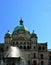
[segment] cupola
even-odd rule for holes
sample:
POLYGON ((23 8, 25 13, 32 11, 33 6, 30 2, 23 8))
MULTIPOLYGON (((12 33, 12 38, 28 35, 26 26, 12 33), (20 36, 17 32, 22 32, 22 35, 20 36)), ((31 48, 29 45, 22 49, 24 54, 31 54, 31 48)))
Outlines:
POLYGON ((32 37, 37 38, 37 34, 34 33, 34 29, 31 35, 31 39, 32 37))
POLYGON ((19 25, 15 27, 13 32, 16 32, 22 30, 20 31, 25 31, 29 32, 28 28, 26 28, 28 27, 23 24, 23 20, 22 19, 18 22, 21 23, 19 25))
POLYGON ((9 29, 5 35, 5 38, 7 38, 11 37, 11 33, 10 35, 9 29))
POLYGON ((9 31, 9 29, 5 35, 4 40, 5 43, 11 43, 12 38, 10 32, 9 31))
POLYGON ((33 43, 37 43, 37 37, 38 39, 37 34, 34 33, 34 29, 31 35, 31 42, 33 43))

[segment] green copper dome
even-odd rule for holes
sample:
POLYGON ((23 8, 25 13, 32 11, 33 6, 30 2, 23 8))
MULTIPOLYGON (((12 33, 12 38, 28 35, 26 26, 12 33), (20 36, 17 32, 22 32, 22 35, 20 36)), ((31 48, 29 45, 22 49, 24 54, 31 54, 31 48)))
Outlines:
POLYGON ((9 29, 5 35, 5 38, 10 37, 11 37, 11 33, 9 31, 9 29))
POLYGON ((14 31, 22 30, 29 31, 27 27, 24 25, 23 24, 22 18, 20 21, 20 25, 15 27, 14 31))

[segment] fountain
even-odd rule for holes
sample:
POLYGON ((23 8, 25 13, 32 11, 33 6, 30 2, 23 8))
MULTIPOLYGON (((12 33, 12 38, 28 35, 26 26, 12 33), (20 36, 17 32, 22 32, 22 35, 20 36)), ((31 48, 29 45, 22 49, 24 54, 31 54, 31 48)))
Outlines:
POLYGON ((1 64, 2 65, 2 64, 5 65, 26 65, 26 62, 23 54, 18 47, 14 46, 10 46, 10 47, 6 53, 6 55, 5 55, 1 64))
POLYGON ((15 57, 13 58, 17 57, 17 58, 21 56, 21 53, 18 47, 14 46, 11 46, 8 50, 8 51, 5 56, 6 57, 15 57))

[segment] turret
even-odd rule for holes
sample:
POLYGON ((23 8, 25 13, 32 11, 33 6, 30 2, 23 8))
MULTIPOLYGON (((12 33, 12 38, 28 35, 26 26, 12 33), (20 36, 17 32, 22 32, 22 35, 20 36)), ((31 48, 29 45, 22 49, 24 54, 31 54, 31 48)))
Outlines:
POLYGON ((37 34, 34 33, 34 29, 31 35, 31 42, 33 43, 37 43, 37 37, 38 39, 37 34))
POLYGON ((9 29, 5 35, 4 40, 5 43, 11 43, 12 38, 11 37, 11 33, 10 35, 9 29))

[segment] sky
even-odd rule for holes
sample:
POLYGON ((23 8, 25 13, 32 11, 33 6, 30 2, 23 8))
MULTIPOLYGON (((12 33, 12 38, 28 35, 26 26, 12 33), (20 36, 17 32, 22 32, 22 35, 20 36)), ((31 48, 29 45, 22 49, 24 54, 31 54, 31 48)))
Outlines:
POLYGON ((18 24, 19 26, 19 22, 21 18, 22 18, 24 22, 24 26, 25 24, 28 28, 31 34, 34 29, 35 34, 36 33, 38 37, 38 43, 42 43, 47 42, 48 44, 48 48, 51 49, 51 0, 0 0, 0 43, 3 43, 4 41, 4 37, 7 31, 9 30, 11 34, 12 33, 14 29, 18 24))

